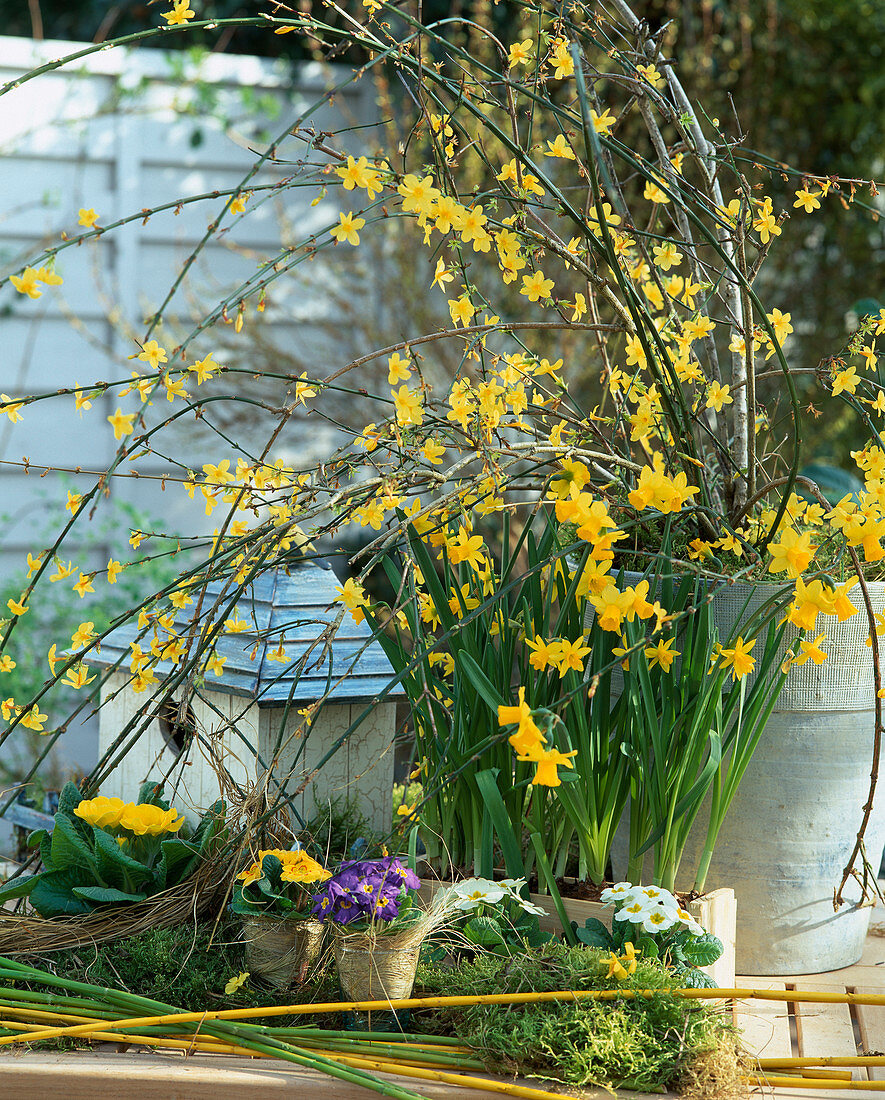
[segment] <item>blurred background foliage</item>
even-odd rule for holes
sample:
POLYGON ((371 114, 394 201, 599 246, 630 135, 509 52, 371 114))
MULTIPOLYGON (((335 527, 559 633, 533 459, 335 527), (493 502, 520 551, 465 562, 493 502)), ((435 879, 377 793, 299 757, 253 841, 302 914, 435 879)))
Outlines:
MULTIPOLYGON (((885 173, 885 4, 880 0, 634 0, 634 10, 662 32, 663 54, 675 58, 684 84, 731 140, 741 136, 744 147, 761 152, 746 159, 747 176, 792 214, 760 277, 762 300, 792 314, 791 363, 813 369, 845 343, 859 313, 876 312, 885 304, 885 230, 878 216, 883 200, 862 186, 853 194, 847 184, 812 217, 792 208, 793 193, 802 183, 797 171, 856 179, 881 179, 885 173)), ((157 25, 164 2, 107 4, 106 0, 28 0, 27 5, 0 0, 5 34, 97 42, 157 25)), ((296 34, 275 36, 259 28, 223 28, 219 31, 161 35, 153 44, 172 49, 201 46, 214 52, 252 53, 292 60, 319 59, 315 45, 296 34)), ((505 43, 530 34, 519 4, 486 0, 426 0, 423 18, 452 20, 446 32, 471 44, 471 32, 458 27, 459 16, 493 28, 505 43)), ((807 410, 804 428, 805 460, 851 467, 848 451, 861 438, 848 408, 837 423, 818 416, 814 406, 817 383, 807 374, 801 384, 807 410)), ((195 5, 198 19, 252 16, 267 8, 262 3, 231 0, 201 0, 195 5)), ((378 97, 389 111, 398 92, 389 86, 378 97)), ((342 9, 365 14, 359 0, 343 0, 342 9)), ((300 11, 316 6, 314 0, 298 0, 300 11)), ((328 20, 340 17, 324 5, 321 16, 328 20)), ((340 52, 335 60, 356 60, 340 52)))

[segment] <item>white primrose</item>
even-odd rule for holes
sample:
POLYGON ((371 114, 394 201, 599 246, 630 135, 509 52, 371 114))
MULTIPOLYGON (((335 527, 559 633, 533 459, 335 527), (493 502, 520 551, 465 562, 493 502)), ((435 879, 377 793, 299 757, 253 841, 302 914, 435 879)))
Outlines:
POLYGON ((649 933, 663 932, 669 929, 679 922, 676 910, 662 905, 656 905, 651 909, 646 911, 642 924, 643 930, 649 933))
POLYGON ((600 895, 600 901, 605 905, 610 905, 617 904, 626 900, 632 900, 634 895, 640 888, 634 887, 631 883, 624 881, 615 884, 611 887, 604 889, 600 895))
POLYGON ((648 914, 654 908, 659 908, 656 903, 651 903, 646 899, 641 900, 633 900, 627 905, 622 906, 613 916, 613 920, 618 921, 630 921, 631 923, 638 924, 643 922, 648 914))
POLYGON ((697 935, 702 935, 706 932, 701 925, 696 921, 688 911, 680 907, 676 907, 676 913, 679 921, 685 925, 692 934, 697 935))
POLYGON ((635 896, 648 898, 651 901, 674 908, 678 906, 677 900, 673 894, 666 890, 656 886, 652 885, 645 887, 637 887, 635 896))
POLYGON ((471 878, 455 884, 449 888, 451 895, 458 899, 453 905, 455 909, 466 911, 477 908, 484 904, 494 905, 505 899, 511 893, 508 889, 500 884, 487 879, 479 878, 471 878))

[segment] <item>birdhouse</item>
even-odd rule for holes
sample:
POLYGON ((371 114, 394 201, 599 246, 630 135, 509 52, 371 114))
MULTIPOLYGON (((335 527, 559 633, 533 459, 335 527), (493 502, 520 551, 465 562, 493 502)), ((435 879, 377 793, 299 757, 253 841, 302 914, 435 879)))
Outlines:
MULTIPOLYGON (((353 798, 374 829, 387 833, 391 823, 396 705, 404 696, 386 656, 365 622, 356 624, 348 611, 336 632, 332 629, 342 610, 336 599, 336 577, 328 566, 304 563, 263 574, 235 602, 219 581, 209 584, 201 601, 175 614, 174 632, 184 640, 192 629, 210 631, 221 621, 228 624, 217 634, 214 648, 221 662, 196 681, 194 693, 176 687, 173 702, 157 709, 146 692, 136 693, 130 668, 134 645, 148 653, 155 629, 126 625, 109 633, 94 663, 114 670, 102 684, 99 735, 101 753, 121 758, 103 792, 132 800, 145 779, 163 779, 180 810, 193 817, 219 797, 218 762, 243 787, 267 780, 271 802, 281 793, 292 811, 305 822, 329 800, 353 798), (136 738, 133 733, 147 718, 150 724, 136 738)), ((162 660, 154 669, 158 679, 183 677, 181 665, 162 660)), ((167 636, 159 626, 160 642, 167 636)))

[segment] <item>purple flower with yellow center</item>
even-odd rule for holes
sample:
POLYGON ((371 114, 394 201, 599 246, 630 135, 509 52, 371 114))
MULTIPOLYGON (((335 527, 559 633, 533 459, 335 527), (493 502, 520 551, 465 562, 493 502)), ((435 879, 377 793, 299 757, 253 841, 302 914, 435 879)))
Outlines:
POLYGON ((375 860, 353 860, 343 863, 334 876, 325 883, 321 892, 315 896, 313 913, 322 919, 344 924, 358 921, 391 921, 399 917, 402 904, 410 891, 419 887, 420 879, 396 858, 390 856, 375 860))

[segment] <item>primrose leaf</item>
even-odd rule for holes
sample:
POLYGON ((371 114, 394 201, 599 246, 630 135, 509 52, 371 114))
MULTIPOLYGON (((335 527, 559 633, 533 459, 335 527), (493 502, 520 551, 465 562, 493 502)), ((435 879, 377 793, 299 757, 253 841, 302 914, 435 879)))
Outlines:
POLYGON ((682 951, 686 960, 696 965, 707 966, 717 961, 723 955, 724 947, 720 939, 709 932, 690 938, 682 944, 682 951))
POLYGON ((0 904, 4 903, 11 900, 29 895, 41 876, 37 874, 21 876, 0 887, 0 904))
POLYGON ((63 788, 59 795, 57 812, 71 818, 74 810, 83 800, 83 795, 79 788, 75 783, 68 781, 63 788))
POLYGON ((85 840, 71 819, 62 815, 57 815, 50 841, 50 853, 53 870, 65 871, 69 869, 89 867, 94 869, 96 865, 93 849, 85 840))
POLYGON ((158 784, 154 781, 148 780, 142 784, 139 790, 137 801, 140 804, 149 804, 157 806, 164 810, 170 809, 170 804, 163 800, 163 783, 158 784))
POLYGON ((99 886, 75 886, 72 891, 75 896, 100 904, 109 904, 142 901, 148 896, 144 893, 130 893, 109 887, 99 886))
POLYGON ((41 873, 30 894, 30 901, 36 911, 45 918, 68 915, 84 915, 92 912, 94 906, 83 899, 74 896, 73 890, 82 884, 83 870, 78 868, 73 870, 41 873))
POLYGON ((158 887, 162 890, 178 884, 188 877, 199 858, 199 853, 195 848, 193 842, 188 842, 176 837, 171 837, 161 842, 161 857, 157 873, 158 887))
POLYGON ((263 874, 277 893, 282 893, 283 891, 281 876, 283 868, 282 862, 275 856, 269 853, 264 856, 262 863, 262 868, 263 874))
POLYGON ((642 955, 646 958, 658 958, 660 954, 659 946, 653 938, 646 935, 640 937, 639 941, 636 945, 637 949, 641 951, 642 955))
POLYGON ((591 917, 586 920, 583 928, 576 928, 575 933, 579 941, 586 945, 610 950, 613 944, 612 935, 604 923, 596 918, 591 917))
POLYGON ((501 928, 497 921, 487 916, 480 916, 469 920, 462 929, 464 935, 472 943, 485 948, 499 946, 505 943, 501 928))
POLYGON ((682 967, 675 970, 674 975, 682 986, 689 988, 717 988, 716 984, 704 971, 694 967, 682 967))
POLYGON ((102 829, 95 829, 95 852, 98 876, 108 884, 120 888, 134 882, 140 885, 152 879, 155 873, 148 867, 127 853, 124 847, 120 846, 116 839, 102 829))

